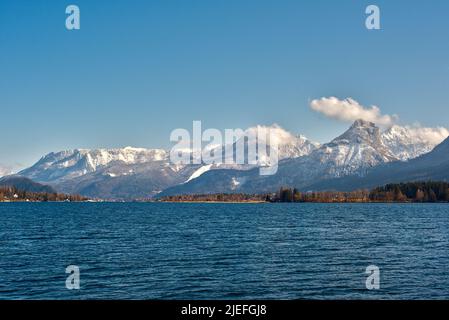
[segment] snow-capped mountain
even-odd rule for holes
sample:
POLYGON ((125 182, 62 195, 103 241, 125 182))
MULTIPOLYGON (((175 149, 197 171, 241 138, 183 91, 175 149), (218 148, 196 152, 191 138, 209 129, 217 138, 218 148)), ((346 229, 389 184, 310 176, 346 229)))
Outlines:
MULTIPOLYGON (((18 173, 36 181, 47 182, 59 182, 63 180, 79 177, 96 171, 101 168, 116 162, 126 165, 140 164, 161 161, 169 161, 167 151, 160 149, 148 149, 127 147, 122 149, 100 149, 92 150, 82 149, 68 150, 55 153, 50 153, 42 158, 35 164, 31 167, 18 173)), ((125 175, 130 172, 110 172, 109 176, 125 175)))
POLYGON ((360 189, 369 189, 390 183, 395 183, 417 181, 449 181, 449 138, 446 138, 443 142, 438 145, 431 151, 418 157, 405 162, 401 161, 392 162, 370 169, 365 176, 361 177, 348 176, 339 178, 320 181, 310 186, 313 190, 327 190, 331 189, 345 191, 360 189))
MULTIPOLYGON (((279 160, 290 158, 295 158, 309 154, 320 146, 320 144, 309 140, 304 135, 295 135, 276 124, 269 126, 257 126, 251 127, 242 132, 241 135, 236 137, 236 141, 231 144, 221 146, 211 149, 214 153, 218 163, 227 164, 236 162, 235 154, 238 153, 237 148, 242 148, 246 158, 251 150, 255 151, 258 147, 266 146, 267 156, 271 148, 276 148, 279 160), (225 149, 233 150, 231 155, 226 154, 225 149)), ((266 159, 262 159, 258 154, 257 164, 262 165, 266 164, 266 159)), ((250 166, 224 166, 235 168, 246 169, 250 168, 250 166)), ((223 167, 222 165, 218 167, 223 167)))
POLYGON ((308 155, 294 159, 288 159, 280 164, 277 177, 268 177, 269 183, 279 183, 287 185, 304 186, 313 181, 351 175, 363 176, 367 170, 380 164, 399 160, 383 142, 381 132, 374 123, 362 120, 356 120, 347 131, 330 142, 322 145, 308 155))
POLYGON ((295 135, 279 126, 275 124, 270 126, 256 126, 246 129, 242 134, 242 136, 237 138, 235 143, 229 146, 233 153, 230 156, 225 153, 226 145, 212 149, 215 155, 216 163, 210 164, 206 164, 202 166, 192 174, 186 182, 190 181, 211 170, 224 169, 248 170, 263 165, 267 165, 269 161, 268 156, 265 158, 259 156, 257 160, 257 165, 252 165, 247 162, 244 164, 237 164, 235 155, 238 145, 243 149, 247 157, 249 150, 256 150, 256 144, 259 143, 259 146, 265 145, 268 153, 272 147, 276 146, 277 154, 279 160, 297 158, 309 154, 320 146, 320 144, 309 140, 304 135, 295 135), (257 136, 257 143, 255 138, 257 136))
POLYGON ((392 154, 400 160, 404 161, 415 158, 421 155, 429 152, 433 150, 435 146, 442 142, 447 136, 443 130, 437 137, 432 136, 432 139, 425 135, 417 134, 415 129, 410 127, 395 125, 383 132, 381 137, 385 146, 389 148, 392 154))
POLYGON ((127 147, 120 149, 98 149, 94 150, 78 149, 51 153, 43 157, 33 166, 18 173, 34 181, 49 184, 61 192, 68 193, 77 193, 92 197, 112 199, 125 199, 148 198, 168 187, 184 182, 199 166, 186 166, 171 164, 169 158, 169 153, 161 149, 148 149, 127 147))
POLYGON ((258 170, 240 171, 235 170, 208 172, 184 185, 166 190, 163 194, 186 193, 205 193, 228 192, 245 192, 252 193, 273 191, 282 186, 288 185, 307 190, 308 186, 315 184, 320 181, 348 176, 354 176, 363 177, 370 169, 379 165, 391 162, 410 159, 416 156, 422 155, 435 147, 434 143, 420 138, 416 144, 406 132, 407 129, 396 126, 382 133, 374 123, 361 120, 356 120, 346 132, 329 142, 314 149, 308 154, 293 158, 286 158, 280 162, 277 173, 272 176, 260 176, 258 170), (398 150, 402 151, 397 154, 398 150))
MULTIPOLYGON (((160 149, 148 149, 127 147, 122 149, 100 149, 92 150, 78 149, 48 154, 31 167, 18 173, 37 182, 49 184, 61 192, 76 193, 93 197, 117 199, 130 199, 151 197, 165 190, 162 194, 178 193, 259 192, 273 191, 284 184, 304 189, 318 182, 352 175, 362 177, 372 168, 381 164, 414 158, 428 152, 434 148, 437 142, 426 137, 421 137, 407 127, 394 126, 383 132, 373 123, 357 119, 348 130, 330 142, 322 145, 310 141, 303 136, 293 134, 276 125, 251 127, 244 132, 245 136, 259 132, 259 140, 271 136, 265 143, 278 146, 279 168, 274 176, 260 176, 258 167, 254 165, 220 163, 221 160, 226 160, 226 154, 219 151, 215 154, 222 156, 219 163, 199 165, 176 165, 170 162, 168 151, 160 149)), ((267 159, 260 158, 257 164, 264 165, 267 159)), ((254 148, 248 140, 244 149, 254 148)), ((237 138, 233 148, 241 141, 237 138)))
POLYGON ((441 141, 431 141, 422 137, 417 137, 411 134, 411 129, 396 125, 383 132, 377 127, 374 123, 362 120, 356 120, 348 130, 328 143, 324 144, 306 156, 290 161, 297 165, 306 166, 311 173, 318 171, 321 178, 336 177, 351 175, 358 175, 363 176, 367 170, 377 165, 394 161, 403 161, 408 160, 429 152, 441 141))
MULTIPOLYGON (((295 135, 279 126, 275 124, 271 126, 257 126, 249 128, 245 132, 245 136, 258 136, 259 144, 265 144, 269 150, 270 145, 277 146, 277 153, 279 160, 304 156, 309 154, 320 146, 320 144, 309 140, 304 135, 295 135)), ((264 164, 262 159, 260 164, 264 164)))
POLYGON ((312 165, 317 162, 325 174, 333 177, 351 174, 363 174, 364 169, 372 167, 381 163, 398 160, 388 147, 384 145, 381 135, 380 130, 374 123, 361 120, 357 120, 353 124, 347 131, 329 143, 325 144, 310 155, 310 158, 305 161, 312 165))
MULTIPOLYGON (((47 154, 31 167, 18 173, 35 181, 52 185, 60 192, 71 193, 78 193, 92 197, 125 199, 150 197, 169 187, 187 182, 199 177, 206 171, 220 169, 230 169, 249 170, 255 166, 217 163, 212 165, 179 165, 171 163, 169 157, 169 151, 161 149, 150 149, 126 147, 119 149, 97 149, 93 150, 81 149, 69 150, 47 154)), ((279 149, 279 158, 296 158, 307 154, 317 148, 318 144, 311 142, 303 136, 296 136, 275 125, 268 127, 261 126, 247 129, 245 135, 257 129, 265 133, 271 131, 271 138, 275 139, 279 149)))

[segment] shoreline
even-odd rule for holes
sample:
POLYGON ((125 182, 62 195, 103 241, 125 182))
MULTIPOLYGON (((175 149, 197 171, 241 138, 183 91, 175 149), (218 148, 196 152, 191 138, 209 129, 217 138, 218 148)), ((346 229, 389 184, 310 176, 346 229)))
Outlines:
POLYGON ((438 201, 434 202, 430 202, 396 201, 371 201, 363 202, 359 201, 351 202, 330 202, 322 201, 294 202, 278 202, 256 201, 106 201, 40 201, 33 201, 18 200, 14 201, 0 201, 0 203, 168 203, 172 204, 174 203, 178 203, 195 204, 193 203, 205 204, 209 203, 210 204, 449 204, 449 202, 438 201))

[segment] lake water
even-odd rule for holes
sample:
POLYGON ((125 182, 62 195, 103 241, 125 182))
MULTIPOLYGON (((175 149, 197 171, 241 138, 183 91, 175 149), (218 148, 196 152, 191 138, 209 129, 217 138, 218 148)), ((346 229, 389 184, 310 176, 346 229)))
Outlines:
POLYGON ((311 299, 426 299, 449 298, 449 205, 445 204, 193 204, 171 203, 0 203, 0 299, 311 299), (380 290, 367 290, 365 270, 370 264, 380 267, 380 290), (77 265, 80 269, 80 290, 67 290, 65 284, 67 276, 65 269, 70 265, 77 265))

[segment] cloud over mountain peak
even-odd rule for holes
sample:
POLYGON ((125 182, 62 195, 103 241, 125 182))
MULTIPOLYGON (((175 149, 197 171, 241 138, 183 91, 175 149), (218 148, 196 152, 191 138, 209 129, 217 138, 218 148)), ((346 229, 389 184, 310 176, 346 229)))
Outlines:
POLYGON ((386 115, 382 114, 380 108, 376 106, 365 107, 355 100, 351 98, 348 98, 341 100, 335 97, 321 97, 323 98, 311 100, 310 105, 311 109, 322 114, 326 117, 346 122, 352 122, 361 119, 372 122, 380 126, 387 127, 392 126, 397 121, 398 117, 397 115, 386 115))
POLYGON ((421 143, 433 145, 437 145, 449 136, 449 130, 444 127, 424 127, 419 124, 407 125, 401 126, 397 124, 399 120, 399 115, 394 115, 382 114, 381 110, 378 106, 365 107, 352 98, 347 98, 342 100, 335 97, 322 97, 322 98, 311 100, 310 105, 311 109, 329 118, 345 122, 350 122, 354 121, 356 123, 362 120, 366 122, 371 122, 386 130, 385 134, 394 136, 401 135, 408 138, 415 143, 421 143))

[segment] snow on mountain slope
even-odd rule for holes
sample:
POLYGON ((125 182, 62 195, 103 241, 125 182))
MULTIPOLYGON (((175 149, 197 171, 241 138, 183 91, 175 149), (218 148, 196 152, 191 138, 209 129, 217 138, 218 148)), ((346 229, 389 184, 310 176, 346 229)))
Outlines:
POLYGON ((438 128, 434 129, 428 128, 417 128, 395 125, 382 133, 382 140, 385 146, 387 146, 398 159, 404 161, 415 158, 421 155, 432 151, 436 145, 440 144, 449 134, 447 130, 443 128, 438 128))
MULTIPOLYGON (((58 182, 62 180, 69 179, 82 176, 88 173, 94 172, 100 167, 104 167, 114 162, 122 163, 123 165, 140 164, 151 162, 164 161, 169 162, 168 154, 165 150, 159 149, 148 149, 127 147, 122 149, 99 149, 93 150, 79 149, 63 151, 56 153, 51 153, 43 157, 33 166, 20 172, 19 174, 37 181, 46 182, 58 182)), ((121 173, 112 172, 111 175, 117 175, 121 173)))
MULTIPOLYGON (((351 175, 364 176, 368 170, 380 164, 401 160, 409 160, 432 150, 442 137, 447 136, 444 130, 435 134, 420 135, 418 131, 408 127, 394 126, 383 132, 373 123, 358 119, 347 131, 330 142, 322 145, 310 141, 303 136, 293 134, 276 125, 251 127, 244 132, 245 136, 257 132, 262 133, 259 142, 278 146, 279 170, 275 176, 260 177, 257 165, 221 163, 197 165, 176 165, 170 162, 169 152, 161 149, 126 148, 118 149, 101 149, 93 150, 77 149, 48 154, 31 167, 18 173, 39 182, 51 184, 60 191, 68 193, 78 193, 88 196, 112 199, 124 199, 143 198, 154 195, 163 190, 177 186, 176 192, 186 193, 191 192, 209 193, 214 191, 223 192, 263 192, 285 185, 305 187, 316 181, 322 181, 351 175), (266 138, 271 131, 271 139, 266 138)), ((245 151, 256 146, 248 146, 250 140, 245 143, 245 137, 239 137, 232 146, 233 150, 244 140, 245 151)), ((267 159, 258 159, 258 165, 266 164, 267 159)), ((217 155, 224 155, 218 150, 217 155)))
POLYGON ((347 131, 330 142, 322 145, 313 151, 308 155, 294 159, 288 159, 281 164, 283 168, 280 168, 280 174, 284 174, 287 176, 299 176, 304 180, 310 179, 343 176, 353 174, 363 175, 365 170, 382 163, 398 160, 388 147, 383 144, 380 129, 374 123, 361 120, 356 120, 347 131))
POLYGON ((354 174, 363 175, 367 169, 382 163, 397 160, 387 147, 383 144, 379 128, 370 122, 358 120, 344 133, 330 142, 320 146, 312 151, 307 155, 291 158, 287 158, 280 161, 277 173, 271 176, 260 176, 258 170, 239 171, 235 170, 212 170, 181 186, 174 187, 164 191, 163 195, 189 193, 193 192, 200 193, 217 193, 229 191, 250 193, 269 192, 276 190, 281 186, 289 185, 301 188, 314 181, 354 174))
POLYGON ((200 176, 204 173, 210 170, 212 166, 212 164, 209 164, 201 167, 197 170, 187 179, 186 183, 200 176))
MULTIPOLYGON (((290 158, 294 158, 306 155, 318 148, 320 144, 309 140, 303 135, 295 135, 276 124, 269 126, 257 126, 251 127, 239 133, 235 132, 234 142, 226 144, 210 149, 214 154, 215 164, 212 169, 217 168, 233 168, 246 169, 254 167, 255 163, 249 164, 247 159, 250 152, 259 148, 265 146, 267 155, 272 147, 276 147, 279 160, 290 158), (236 156, 239 150, 244 152, 245 163, 236 163, 236 156), (228 151, 232 151, 231 154, 227 154, 228 151)), ((257 165, 262 165, 266 164, 267 159, 262 159, 257 153, 258 160, 257 165)))
POLYGON ((368 171, 364 177, 358 177, 350 176, 322 181, 318 181, 309 187, 314 190, 335 190, 348 191, 360 189, 369 189, 390 183, 398 183, 406 181, 410 182, 415 181, 449 181, 449 138, 446 138, 443 142, 438 145, 430 152, 405 162, 401 161, 397 161, 374 167, 368 171))
MULTIPOLYGON (((269 126, 257 126, 249 128, 245 131, 246 135, 258 135, 259 144, 263 144, 269 147, 272 145, 277 147, 279 160, 290 158, 295 158, 310 154, 314 150, 318 148, 321 144, 308 140, 304 135, 295 135, 276 124, 269 126)), ((259 164, 264 164, 264 160, 259 164)))
MULTIPOLYGON (((261 192, 269 192, 277 189, 282 186, 288 185, 300 188, 305 188, 315 182, 353 175, 363 177, 370 169, 379 165, 404 159, 405 155, 399 156, 395 154, 395 147, 405 144, 404 139, 388 140, 391 144, 387 145, 384 141, 388 135, 384 135, 374 123, 361 120, 356 120, 346 132, 331 141, 316 148, 305 156, 286 158, 279 163, 278 172, 272 176, 260 176, 257 170, 242 171, 230 170, 218 170, 215 178, 213 170, 202 176, 180 187, 167 190, 164 194, 177 193, 189 193, 191 189, 199 193, 209 193, 229 191, 254 193, 261 192), (216 180, 221 180, 218 185, 216 180), (235 181, 241 181, 237 185, 235 181)), ((428 145, 417 146, 414 154, 421 154, 426 152, 428 145)), ((409 153, 406 157, 412 157, 409 153)), ((409 141, 412 146, 413 141, 409 141)))
POLYGON ((310 161, 319 163, 326 166, 326 174, 333 176, 338 176, 359 173, 368 167, 372 167, 380 163, 398 160, 388 147, 385 146, 381 138, 380 130, 374 123, 361 120, 357 120, 346 132, 320 148, 311 154, 310 161))
POLYGON ((338 137, 311 153, 311 160, 316 161, 322 164, 327 163, 328 168, 326 173, 333 177, 343 176, 353 174, 363 175, 366 170, 379 164, 399 160, 404 161, 415 158, 429 152, 445 138, 443 134, 437 139, 431 139, 427 136, 421 136, 415 132, 413 128, 395 125, 383 132, 373 123, 362 120, 357 120, 347 131, 338 137))
POLYGON ((200 176, 206 172, 211 170, 226 169, 249 170, 257 166, 267 165, 270 161, 268 156, 271 147, 277 146, 277 152, 278 160, 296 158, 310 154, 314 150, 318 148, 321 144, 308 140, 304 135, 295 135, 289 132, 278 125, 274 124, 270 126, 260 126, 251 127, 242 132, 242 136, 236 138, 236 142, 231 145, 233 152, 230 156, 225 151, 226 146, 218 147, 213 150, 215 155, 216 163, 205 165, 196 171, 186 182, 188 182, 200 176), (248 156, 249 150, 255 150, 258 142, 260 148, 265 145, 267 154, 264 158, 258 153, 257 164, 248 164, 248 156), (245 160, 244 164, 240 163, 236 163, 237 146, 243 147, 245 160), (257 136, 257 141, 255 139, 257 136))

